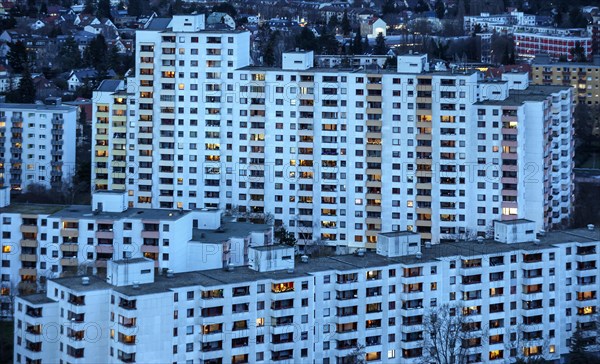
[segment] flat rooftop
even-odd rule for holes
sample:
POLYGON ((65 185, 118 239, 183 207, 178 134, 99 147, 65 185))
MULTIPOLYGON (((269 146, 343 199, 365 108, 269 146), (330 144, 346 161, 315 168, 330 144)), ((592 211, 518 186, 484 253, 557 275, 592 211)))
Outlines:
POLYGON ((104 280, 96 276, 81 275, 83 276, 61 277, 63 278, 50 279, 53 281, 70 289, 81 292, 90 291, 109 289, 114 287, 104 280), (85 285, 81 282, 83 277, 89 278, 89 284, 85 285))
POLYGON ((0 209, 0 213, 9 213, 32 214, 38 214, 49 215, 57 212, 67 207, 65 205, 43 204, 34 204, 18 203, 14 203, 0 209))
POLYGON ((279 67, 253 66, 247 66, 236 69, 236 71, 272 71, 281 72, 304 73, 343 73, 366 74, 387 74, 419 76, 468 76, 478 72, 476 69, 469 69, 465 71, 455 72, 450 70, 446 71, 435 71, 430 69, 430 71, 424 71, 419 73, 415 72, 399 72, 395 69, 370 68, 365 66, 357 68, 353 68, 343 67, 345 68, 335 67, 331 68, 327 67, 311 67, 305 70, 289 69, 283 69, 279 67))
POLYGON ((524 90, 509 90, 509 96, 503 100, 488 100, 475 103, 475 105, 492 105, 515 106, 519 106, 528 101, 543 101, 553 94, 564 90, 568 90, 572 88, 570 85, 532 85, 530 84, 528 88, 524 90))
POLYGON ((391 232, 379 233, 379 235, 382 235, 388 237, 408 236, 416 235, 419 234, 412 231, 393 231, 391 232))
POLYGON ((130 208, 122 212, 94 212, 91 205, 70 205, 52 214, 50 217, 54 218, 69 219, 80 219, 80 218, 113 220, 128 218, 129 219, 162 220, 176 221, 191 211, 187 210, 148 209, 134 208, 130 208))
POLYGON ((266 224, 258 224, 247 222, 223 222, 219 230, 194 229, 192 237, 192 242, 207 243, 220 243, 225 241, 232 237, 245 237, 254 232, 267 231, 271 227, 266 224))
POLYGON ((143 258, 139 257, 141 258, 123 259, 117 260, 113 260, 113 263, 119 265, 133 264, 137 263, 150 262, 154 262, 150 259, 146 258, 143 258))
POLYGON ((255 250, 262 251, 282 250, 289 249, 294 249, 294 247, 292 246, 285 245, 279 244, 275 244, 277 245, 256 246, 251 248, 255 250))
POLYGON ((497 221, 502 224, 507 225, 518 225, 522 224, 535 223, 534 221, 522 218, 521 219, 507 220, 502 221, 498 220, 497 221))
POLYGON ((20 296, 18 297, 32 304, 37 305, 50 303, 57 302, 47 297, 47 295, 43 293, 38 293, 36 294, 28 295, 24 296, 20 296))
POLYGON ((286 270, 263 272, 258 272, 246 267, 236 267, 231 271, 219 269, 178 273, 170 277, 163 275, 157 275, 153 283, 141 284, 137 287, 129 286, 113 287, 98 277, 90 277, 90 285, 83 286, 81 277, 58 278, 52 280, 70 289, 85 291, 112 288, 116 291, 129 296, 139 296, 167 292, 177 288, 194 286, 211 287, 245 283, 259 281, 271 282, 283 281, 290 278, 309 277, 314 273, 327 271, 350 272, 362 269, 384 267, 392 265, 412 265, 420 263, 453 260, 462 257, 472 257, 520 251, 532 253, 555 247, 563 243, 579 242, 583 243, 600 241, 600 230, 574 229, 562 231, 549 232, 539 238, 539 243, 530 242, 515 244, 505 244, 491 240, 477 241, 466 241, 433 245, 429 248, 424 248, 420 257, 416 255, 390 258, 371 252, 365 252, 364 256, 348 255, 314 258, 310 258, 308 263, 296 263, 293 273, 286 270))
POLYGON ((76 111, 78 107, 67 105, 57 105, 35 104, 13 103, 0 103, 0 109, 5 110, 25 110, 50 111, 55 112, 60 111, 76 111))

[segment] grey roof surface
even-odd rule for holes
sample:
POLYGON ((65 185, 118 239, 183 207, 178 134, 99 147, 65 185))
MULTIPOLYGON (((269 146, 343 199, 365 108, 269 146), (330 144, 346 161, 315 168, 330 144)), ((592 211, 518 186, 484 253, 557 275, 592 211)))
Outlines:
POLYGON ((116 260, 111 261, 115 264, 119 265, 124 264, 122 265, 128 264, 132 264, 144 262, 154 262, 150 259, 146 258, 139 257, 141 258, 124 259, 116 260))
MULTIPOLYGON (((554 247, 562 243, 577 242, 582 243, 600 241, 600 230, 575 229, 547 233, 539 238, 539 243, 530 242, 515 244, 506 244, 489 240, 481 242, 473 241, 466 241, 433 245, 429 248, 422 249, 421 257, 414 256, 395 257, 391 258, 379 255, 373 252, 365 252, 364 256, 352 255, 345 255, 328 257, 312 258, 306 263, 296 263, 294 270, 290 272, 285 270, 266 272, 258 272, 246 267, 236 267, 231 271, 219 269, 178 273, 170 277, 159 275, 155 277, 155 283, 141 284, 137 287, 129 286, 113 287, 114 290, 129 296, 137 296, 167 292, 177 288, 197 286, 210 287, 234 284, 242 284, 258 281, 282 281, 290 278, 309 277, 314 273, 328 271, 353 272, 361 269, 382 267, 401 264, 407 265, 456 259, 462 257, 482 256, 492 254, 523 251, 527 253, 534 253, 554 247)), ((86 291, 110 288, 109 284, 96 277, 90 277, 90 285, 84 287, 81 283, 81 277, 67 277, 52 280, 71 289, 86 291)))
POLYGON ((411 72, 399 72, 395 69, 385 69, 377 67, 371 68, 364 67, 359 68, 319 67, 320 66, 311 67, 305 70, 289 69, 283 69, 280 67, 256 66, 250 65, 252 66, 247 66, 236 69, 236 71, 276 71, 281 72, 304 73, 302 72, 311 73, 343 73, 366 74, 392 74, 399 75, 422 76, 468 76, 480 71, 473 69, 466 70, 465 73, 458 73, 450 71, 433 71, 417 73, 411 72))
POLYGON ((294 247, 292 246, 277 244, 275 245, 271 245, 259 246, 251 247, 252 249, 260 251, 280 250, 289 249, 294 249, 294 247))
POLYGON ((181 210, 154 209, 130 208, 122 212, 102 212, 94 213, 90 205, 71 205, 50 215, 54 218, 71 219, 78 219, 84 217, 91 219, 121 219, 125 218, 134 219, 157 220, 170 220, 174 221, 189 213, 189 211, 181 210))
POLYGON ((545 100, 554 93, 571 89, 570 85, 530 85, 526 90, 510 90, 507 98, 503 100, 488 100, 475 103, 475 105, 492 105, 515 106, 519 106, 528 101, 541 101, 545 100))
POLYGON ((62 205, 42 204, 34 204, 18 203, 14 203, 0 209, 0 213, 8 213, 31 214, 52 214, 65 208, 66 206, 62 205))
POLYGON ((51 111, 76 111, 77 108, 75 106, 65 105, 57 105, 35 104, 13 103, 0 103, 0 109, 5 110, 28 110, 51 111))
POLYGON ((418 234, 412 231, 394 231, 390 232, 380 233, 378 234, 381 235, 388 237, 405 236, 417 235, 415 234, 418 234))
POLYGON ((103 80, 100 84, 96 90, 96 91, 105 92, 113 92, 118 91, 120 84, 124 81, 120 80, 103 80))
POLYGON ((38 293, 36 294, 28 295, 24 296, 20 296, 18 297, 32 304, 36 305, 57 302, 47 297, 47 295, 43 293, 38 293))
POLYGON ((166 30, 172 19, 170 18, 153 18, 146 28, 144 29, 147 30, 166 30))
POLYGON ((246 237, 252 232, 256 232, 268 230, 270 226, 266 224, 256 224, 248 222, 223 222, 220 229, 216 230, 194 229, 193 234, 192 241, 203 243, 218 243, 223 242, 232 237, 246 237))
POLYGON ((508 225, 516 225, 530 223, 534 223, 534 221, 522 218, 518 219, 510 220, 499 221, 503 224, 508 225))
POLYGON ((87 276, 83 276, 64 277, 60 278, 52 279, 51 280, 70 289, 83 292, 88 291, 92 291, 108 289, 114 287, 108 283, 104 280, 96 276, 87 276), (87 285, 82 284, 82 278, 84 277, 89 278, 89 284, 87 285))

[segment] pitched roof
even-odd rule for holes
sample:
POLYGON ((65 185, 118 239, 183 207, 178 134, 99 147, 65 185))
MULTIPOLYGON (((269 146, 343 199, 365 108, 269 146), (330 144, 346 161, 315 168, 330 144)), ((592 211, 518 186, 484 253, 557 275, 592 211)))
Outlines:
POLYGON ((166 30, 169 25, 172 19, 170 18, 153 18, 148 24, 145 29, 148 30, 166 30))
POLYGON ((123 81, 121 80, 103 80, 100 84, 96 90, 96 91, 105 92, 114 92, 118 90, 123 81))

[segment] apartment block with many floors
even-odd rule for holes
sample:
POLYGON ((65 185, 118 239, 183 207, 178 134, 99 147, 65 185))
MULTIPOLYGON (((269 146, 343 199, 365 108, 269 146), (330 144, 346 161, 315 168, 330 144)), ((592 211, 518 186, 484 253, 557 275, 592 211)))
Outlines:
POLYGON ((556 85, 571 86, 575 95, 574 99, 575 103, 585 103, 588 105, 596 105, 600 104, 600 56, 594 56, 592 63, 568 63, 560 62, 552 63, 545 59, 534 59, 531 71, 531 83, 538 85, 556 85))
POLYGON ((0 300, 2 317, 11 317, 11 298, 18 293, 23 294, 45 289, 48 279, 87 273, 103 277, 107 276, 107 265, 110 260, 145 258, 150 259, 157 270, 179 272, 201 269, 215 269, 230 265, 237 266, 249 264, 248 246, 260 246, 273 244, 273 230, 268 225, 239 222, 221 221, 221 212, 217 210, 195 211, 127 208, 124 193, 101 192, 94 194, 93 205, 73 205, 69 206, 25 204, 8 204, 8 189, 0 190, 0 196, 5 197, 5 205, 0 209, 2 260, 1 290, 0 300))
POLYGON ((76 130, 77 108, 65 105, 23 104, 0 104, 0 186, 8 186, 13 190, 18 191, 25 190, 30 184, 38 184, 47 188, 54 187, 59 187, 64 183, 70 183, 75 171, 76 130))
POLYGON ((356 254, 292 261, 293 248, 282 246, 250 248, 251 266, 160 275, 152 275, 153 261, 144 258, 110 261, 108 281, 92 277, 70 277, 49 280, 46 293, 16 298, 15 326, 15 363, 44 363, 50 361, 154 362, 219 363, 305 362, 350 363, 356 355, 369 362, 421 363, 427 358, 432 341, 428 321, 433 312, 461 317, 460 360, 469 363, 504 363, 520 358, 541 358, 555 360, 568 352, 568 340, 577 326, 591 342, 597 334, 595 316, 598 304, 598 254, 600 235, 596 228, 544 233, 536 239, 535 222, 519 219, 495 223, 494 238, 422 246, 419 234, 411 232, 392 232, 379 234, 377 253, 360 251, 356 254))
POLYGON ((410 230, 420 233, 424 242, 438 243, 466 233, 486 235, 494 219, 532 218, 540 229, 547 229, 569 218, 572 199, 570 186, 560 194, 568 199, 555 206, 537 192, 531 202, 526 188, 551 193, 541 184, 551 182, 549 172, 557 163, 569 181, 572 167, 572 150, 554 155, 551 147, 565 139, 570 147, 572 132, 571 88, 530 86, 526 73, 505 75, 497 82, 482 81, 478 72, 431 72, 426 55, 400 56, 396 70, 314 68, 312 52, 296 51, 283 53, 282 68, 248 66, 248 33, 201 31, 201 16, 158 20, 136 36, 140 62, 135 76, 122 83, 103 84, 95 94, 92 187, 96 190, 126 190, 129 206, 143 208, 219 208, 252 215, 269 215, 295 233, 301 246, 315 243, 335 248, 339 252, 362 248, 374 248, 379 231, 410 230))

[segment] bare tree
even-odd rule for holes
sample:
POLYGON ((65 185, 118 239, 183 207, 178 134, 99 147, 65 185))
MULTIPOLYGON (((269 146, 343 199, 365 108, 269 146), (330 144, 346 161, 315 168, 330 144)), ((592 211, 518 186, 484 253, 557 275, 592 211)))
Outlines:
POLYGON ((334 250, 329 248, 325 242, 321 238, 317 238, 309 244, 304 246, 304 253, 310 255, 311 257, 315 257, 328 256, 334 255, 334 250))
POLYGON ((424 341, 422 358, 424 363, 451 364, 460 364, 465 363, 468 351, 470 347, 481 345, 481 341, 485 338, 487 334, 481 332, 482 328, 480 322, 476 322, 469 318, 469 312, 460 305, 445 304, 438 307, 431 308, 429 312, 425 315, 423 321, 424 341))
POLYGON ((15 299, 17 296, 17 289, 14 283, 10 282, 2 283, 2 289, 8 289, 8 294, 0 296, 0 319, 10 318, 14 317, 14 307, 15 299), (6 309, 6 304, 8 304, 8 309, 6 309))
POLYGON ((519 324, 509 330, 509 340, 505 342, 506 351, 516 358, 516 363, 540 363, 544 362, 544 356, 549 353, 549 341, 547 337, 542 338, 542 336, 536 339, 542 340, 542 351, 536 354, 529 353, 526 356, 526 348, 530 346, 530 340, 533 338, 527 338, 526 335, 523 324, 519 324))
POLYGON ((345 358, 345 362, 347 362, 351 364, 362 364, 366 363, 366 357, 365 348, 362 344, 358 344, 356 348, 345 358))
POLYGON ((467 228, 463 231, 455 234, 447 234, 442 236, 442 239, 447 240, 451 240, 456 242, 463 241, 468 241, 475 240, 477 237, 477 232, 471 228, 467 228))
POLYGON ((487 239, 493 239, 495 235, 494 226, 494 225, 493 221, 486 226, 485 237, 487 239))

